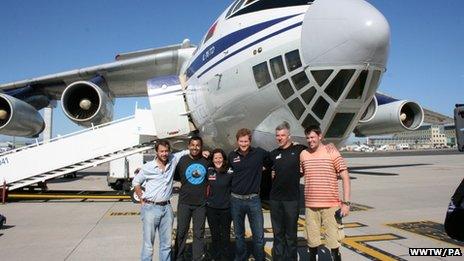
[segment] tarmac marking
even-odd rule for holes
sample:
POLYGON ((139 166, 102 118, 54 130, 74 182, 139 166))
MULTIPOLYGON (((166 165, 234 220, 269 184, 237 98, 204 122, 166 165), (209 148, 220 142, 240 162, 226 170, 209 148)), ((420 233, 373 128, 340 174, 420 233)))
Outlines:
POLYGON ((452 239, 445 233, 443 224, 438 223, 431 221, 419 221, 417 222, 408 222, 398 223, 386 224, 389 226, 406 231, 412 233, 443 242, 444 242, 458 246, 463 247, 464 243, 452 239))
MULTIPOLYGON (((384 241, 395 240, 404 238, 394 234, 378 234, 374 235, 347 236, 346 236, 342 243, 343 246, 359 254, 372 260, 405 260, 388 252, 387 252, 375 247, 366 244, 367 242, 384 241)), ((345 229, 352 228, 366 227, 367 225, 357 222, 353 222, 349 223, 343 223, 345 229)), ((306 246, 306 239, 298 239, 299 246, 306 246)), ((300 217, 298 220, 298 225, 301 226, 305 224, 305 219, 300 217)))
POLYGON ((367 242, 386 241, 404 239, 404 238, 394 234, 378 234, 374 235, 349 236, 347 236, 342 242, 343 246, 363 256, 372 260, 406 260, 391 254, 378 248, 368 245, 367 242))
POLYGON ((367 227, 367 225, 357 222, 352 222, 348 223, 343 223, 345 229, 346 228, 352 228, 367 227))

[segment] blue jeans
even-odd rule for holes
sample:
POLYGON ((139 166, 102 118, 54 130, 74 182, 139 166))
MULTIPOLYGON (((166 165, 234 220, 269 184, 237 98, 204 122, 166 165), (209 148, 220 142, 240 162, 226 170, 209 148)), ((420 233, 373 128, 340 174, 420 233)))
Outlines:
POLYGON ((234 227, 236 243, 236 255, 235 260, 238 261, 247 260, 247 249, 245 239, 245 215, 247 215, 252 232, 254 256, 256 261, 260 261, 264 260, 264 240, 263 215, 260 197, 258 196, 248 199, 238 199, 232 196, 231 197, 231 211, 234 227))
POLYGON ((155 239, 155 234, 158 229, 160 245, 159 250, 159 261, 167 261, 171 260, 171 247, 173 223, 173 218, 174 216, 172 208, 170 204, 163 206, 152 204, 143 204, 141 211, 141 216, 143 224, 143 241, 141 257, 141 261, 151 261, 153 254, 153 247, 155 239))

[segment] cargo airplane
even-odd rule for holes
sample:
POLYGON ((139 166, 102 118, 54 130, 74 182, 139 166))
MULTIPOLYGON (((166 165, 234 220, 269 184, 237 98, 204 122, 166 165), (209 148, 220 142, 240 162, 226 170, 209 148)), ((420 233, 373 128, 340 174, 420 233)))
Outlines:
POLYGON ((40 135, 44 127, 44 122, 38 111, 47 106, 54 100, 60 100, 65 115, 74 122, 85 127, 112 121, 114 99, 119 97, 150 96, 153 89, 181 85, 193 131, 197 131, 210 147, 219 146, 230 149, 235 142, 235 133, 238 128, 247 127, 254 131, 254 144, 268 149, 274 146, 274 127, 286 119, 291 125, 294 139, 304 142, 303 128, 310 125, 319 125, 328 141, 340 145, 354 132, 358 135, 377 135, 417 129, 424 121, 424 110, 415 102, 395 99, 377 92, 382 76, 385 72, 389 50, 390 30, 387 20, 374 6, 362 0, 235 0, 213 23, 197 47, 186 40, 177 45, 118 54, 114 62, 0 85, 0 134, 28 137, 40 135))

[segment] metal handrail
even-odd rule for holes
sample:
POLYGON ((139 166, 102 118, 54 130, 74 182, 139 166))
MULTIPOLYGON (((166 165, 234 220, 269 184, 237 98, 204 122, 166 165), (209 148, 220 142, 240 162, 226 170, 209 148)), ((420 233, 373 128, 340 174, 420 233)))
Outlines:
POLYGON ((62 136, 58 136, 52 139, 44 141, 39 142, 38 139, 35 139, 35 143, 22 147, 11 150, 1 153, 0 152, 0 157, 20 151, 40 146, 41 145, 50 143, 59 140, 87 132, 93 130, 108 126, 109 125, 135 118, 135 115, 131 115, 133 116, 130 116, 113 121, 105 123, 95 126, 92 123, 92 127, 67 134, 62 136))

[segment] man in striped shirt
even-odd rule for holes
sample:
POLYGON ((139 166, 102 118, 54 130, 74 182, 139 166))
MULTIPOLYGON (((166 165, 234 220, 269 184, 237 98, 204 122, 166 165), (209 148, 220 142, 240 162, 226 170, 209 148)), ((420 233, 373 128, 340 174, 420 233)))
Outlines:
POLYGON ((318 126, 311 126, 305 129, 305 134, 308 145, 308 149, 301 152, 300 157, 301 170, 304 177, 304 182, 306 229, 308 244, 310 252, 310 260, 316 260, 317 249, 321 244, 321 227, 324 227, 325 233, 325 246, 331 249, 333 260, 342 260, 339 252, 340 242, 343 239, 339 235, 339 228, 335 215, 338 215, 340 218, 349 214, 350 206, 350 181, 346 163, 339 153, 336 149, 327 150, 322 142, 323 138, 321 130, 318 126), (343 183, 343 201, 339 199, 338 180, 339 175, 342 179, 343 183))

